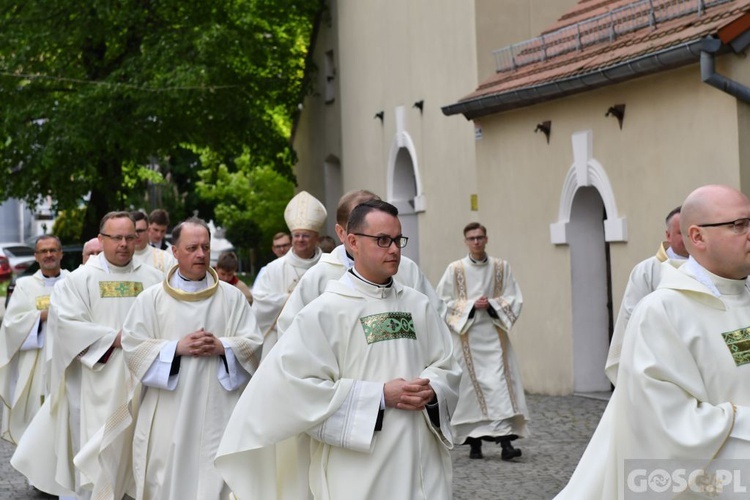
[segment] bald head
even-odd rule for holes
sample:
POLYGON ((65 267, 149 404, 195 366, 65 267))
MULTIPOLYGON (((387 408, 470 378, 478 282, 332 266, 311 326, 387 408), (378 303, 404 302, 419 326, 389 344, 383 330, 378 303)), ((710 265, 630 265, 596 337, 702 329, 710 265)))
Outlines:
POLYGON ((746 229, 730 224, 736 220, 750 217, 750 201, 743 193, 732 187, 721 185, 707 185, 694 190, 686 199, 682 206, 680 224, 688 252, 707 270, 722 277, 733 279, 743 279, 750 274, 750 234, 746 229))
POLYGON ((89 240, 84 244, 83 249, 83 256, 82 263, 85 264, 91 256, 98 255, 102 250, 101 244, 98 238, 96 237, 89 240))

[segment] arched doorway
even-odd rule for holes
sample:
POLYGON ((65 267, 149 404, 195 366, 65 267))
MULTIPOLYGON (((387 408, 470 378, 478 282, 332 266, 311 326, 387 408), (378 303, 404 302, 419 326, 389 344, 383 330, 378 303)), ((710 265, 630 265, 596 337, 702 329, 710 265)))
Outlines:
POLYGON ((604 371, 612 329, 612 301, 608 243, 605 242, 604 225, 606 214, 601 197, 595 187, 580 187, 574 196, 568 230, 571 265, 573 352, 574 374, 574 392, 594 392, 610 390, 610 383, 604 371))
POLYGON ((554 245, 570 245, 571 273, 572 340, 573 386, 574 392, 591 392, 610 391, 611 387, 604 370, 613 324, 609 243, 627 241, 627 226, 625 218, 619 216, 615 197, 608 177, 603 167, 593 156, 593 133, 589 130, 573 133, 572 140, 574 161, 567 174, 562 187, 557 221, 550 225, 550 240, 554 245))
POLYGON ((387 200, 398 208, 403 234, 409 238, 407 247, 401 253, 419 264, 419 226, 418 213, 425 211, 426 203, 419 174, 419 166, 415 147, 411 137, 406 130, 404 106, 398 106, 395 110, 396 133, 392 142, 388 160, 387 183, 387 200))
POLYGON ((417 195, 417 181, 411 155, 407 149, 402 147, 398 149, 394 163, 389 202, 396 206, 399 211, 399 216, 402 226, 402 233, 409 237, 408 245, 403 249, 402 254, 419 263, 419 237, 418 216, 415 207, 415 199, 417 195))

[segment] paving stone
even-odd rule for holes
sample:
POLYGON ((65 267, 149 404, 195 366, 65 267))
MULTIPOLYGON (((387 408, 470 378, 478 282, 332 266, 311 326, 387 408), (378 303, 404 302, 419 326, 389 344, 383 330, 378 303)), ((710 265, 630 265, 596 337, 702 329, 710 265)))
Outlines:
MULTIPOLYGON (((469 460, 469 446, 457 446, 451 451, 454 467, 454 500, 549 500, 566 484, 583 452, 604 410, 606 402, 577 396, 559 397, 527 395, 527 402, 532 419, 530 425, 531 434, 528 438, 515 441, 513 445, 523 450, 523 456, 511 462, 502 461, 500 446, 490 443, 483 443, 484 460, 469 460)), ((24 477, 12 468, 9 463, 14 447, 7 442, 0 440, 0 500, 37 500, 49 497, 32 489, 24 477)))

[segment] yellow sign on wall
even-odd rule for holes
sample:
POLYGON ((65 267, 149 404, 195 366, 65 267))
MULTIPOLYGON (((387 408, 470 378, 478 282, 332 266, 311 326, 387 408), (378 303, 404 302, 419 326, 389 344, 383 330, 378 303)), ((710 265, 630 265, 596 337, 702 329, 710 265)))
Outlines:
POLYGON ((470 199, 471 211, 478 211, 478 195, 476 194, 472 194, 471 196, 470 194, 470 199))

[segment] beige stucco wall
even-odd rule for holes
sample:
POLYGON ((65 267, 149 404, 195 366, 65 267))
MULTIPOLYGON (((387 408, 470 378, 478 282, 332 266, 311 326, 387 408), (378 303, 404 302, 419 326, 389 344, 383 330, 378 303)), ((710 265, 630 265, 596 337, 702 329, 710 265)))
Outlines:
MULTIPOLYGON (((412 141, 427 209, 419 215, 420 266, 435 285, 447 263, 465 254, 461 228, 470 220, 478 220, 489 227, 489 252, 509 260, 524 292, 525 308, 512 335, 526 388, 533 393, 568 394, 573 388, 570 248, 550 244, 550 224, 557 221, 562 185, 573 161, 571 135, 589 129, 593 134, 593 154, 609 177, 620 217, 627 218, 628 241, 610 245, 613 309, 616 316, 631 266, 653 254, 664 233, 663 217, 694 188, 704 183, 721 182, 750 189, 750 107, 700 82, 697 65, 478 120, 484 138, 474 141, 474 124, 461 116, 443 117, 439 107, 455 102, 476 87, 484 52, 530 37, 556 19, 567 7, 555 3, 558 12, 539 13, 546 0, 503 1, 399 0, 331 2, 330 19, 323 23, 315 51, 319 86, 323 85, 323 56, 327 50, 335 51, 337 95, 334 104, 323 104, 321 89, 306 98, 294 143, 301 160, 296 169, 299 186, 320 197, 324 192, 323 161, 333 155, 341 160, 344 191, 363 187, 387 196, 387 165, 396 134, 395 111, 400 105, 404 111, 404 129, 412 141), (611 105, 626 103, 625 125, 621 131, 615 118, 603 116, 611 105), (552 136, 548 145, 542 133, 533 133, 537 123, 552 120, 552 136), (498 10, 520 16, 488 22, 498 10), (472 211, 469 202, 472 193, 479 194, 479 212, 472 211), (487 32, 504 25, 503 36, 487 32), (412 105, 424 99, 422 114, 412 105), (373 117, 383 110, 384 122, 373 117)), ((725 55, 719 62, 717 70, 750 85, 750 66, 740 58, 725 55)))
POLYGON ((735 100, 700 82, 697 65, 504 114, 483 118, 484 139, 477 144, 480 214, 491 233, 490 252, 510 260, 525 297, 524 312, 511 336, 521 363, 525 387, 532 392, 563 395, 572 391, 573 383, 569 247, 550 244, 549 224, 556 222, 563 181, 573 162, 571 138, 576 131, 593 130, 593 155, 609 176, 620 216, 627 218, 628 242, 610 244, 614 313, 618 310, 629 273, 634 263, 653 255, 664 232, 663 217, 694 188, 707 182, 739 185, 737 116, 735 100), (621 131, 615 118, 603 116, 611 105, 626 103, 624 125, 621 131), (537 122, 552 120, 552 132, 549 146, 541 133, 534 133, 537 122))
POLYGON ((470 193, 476 193, 473 124, 463 119, 446 119, 440 109, 442 105, 456 100, 477 86, 473 1, 422 0, 405 2, 392 1, 338 2, 336 23, 340 42, 338 50, 340 76, 342 157, 344 172, 344 190, 367 188, 387 197, 387 165, 396 135, 396 107, 404 107, 404 130, 413 142, 419 176, 427 209, 419 215, 420 265, 431 280, 436 281, 450 258, 456 255, 455 249, 446 249, 440 242, 457 234, 472 214, 469 203, 470 193), (413 104, 424 100, 424 107, 421 113, 413 104), (380 110, 385 114, 382 122, 374 117, 380 110))
MULTIPOLYGON (((313 59, 317 68, 312 77, 312 88, 310 94, 305 96, 292 140, 293 146, 298 156, 298 162, 294 170, 299 188, 306 190, 325 203, 325 191, 324 162, 331 158, 341 159, 341 103, 339 87, 340 77, 338 70, 338 34, 331 23, 337 14, 335 2, 330 2, 330 7, 318 27, 317 37, 313 45, 313 59), (336 71, 333 82, 335 99, 331 102, 326 104, 325 94, 326 90, 325 53, 333 50, 336 71)), ((335 214, 329 213, 329 217, 335 219, 335 214)))
POLYGON ((494 74, 496 66, 492 51, 536 37, 553 25, 567 11, 576 4, 579 0, 476 0, 477 62, 477 74, 480 82, 494 74))
POLYGON ((461 117, 445 117, 439 108, 459 99, 476 88, 478 81, 477 49, 482 51, 481 58, 494 72, 491 50, 535 36, 559 17, 576 0, 460 0, 370 1, 330 2, 330 12, 321 25, 313 56, 318 68, 315 92, 306 98, 293 143, 300 160, 295 170, 299 186, 320 197, 325 193, 323 163, 331 155, 341 160, 344 190, 363 188, 370 189, 386 197, 388 161, 396 134, 395 109, 402 105, 404 112, 404 129, 414 144, 418 171, 427 209, 419 215, 420 266, 431 281, 436 284, 448 262, 464 253, 461 228, 476 217, 470 206, 471 195, 477 193, 475 164, 474 125, 461 117), (337 96, 334 104, 324 104, 324 55, 329 50, 335 51, 337 96), (419 100, 424 100, 423 113, 412 106, 419 100), (373 117, 381 110, 384 114, 383 122, 373 117))

